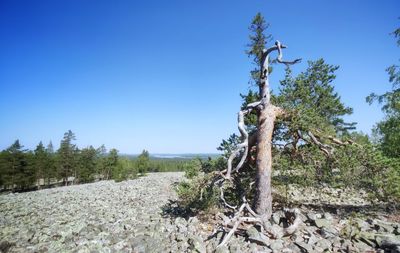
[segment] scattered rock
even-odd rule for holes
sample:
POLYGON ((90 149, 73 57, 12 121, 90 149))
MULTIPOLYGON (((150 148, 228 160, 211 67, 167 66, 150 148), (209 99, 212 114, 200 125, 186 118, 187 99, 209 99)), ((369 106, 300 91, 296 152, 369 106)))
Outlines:
POLYGON ((323 215, 324 218, 328 220, 332 220, 333 218, 333 216, 329 213, 325 212, 323 215))
POLYGON ((315 245, 320 248, 324 250, 322 251, 329 250, 330 250, 332 245, 332 244, 329 240, 322 238, 324 239, 319 239, 321 240, 317 241, 315 245))
POLYGON ((202 253, 206 253, 206 249, 205 245, 203 241, 200 237, 196 236, 191 236, 189 239, 189 243, 193 248, 196 252, 202 253))
POLYGON ((281 239, 277 239, 275 240, 271 243, 269 247, 272 251, 273 252, 281 252, 283 248, 284 247, 283 242, 281 239))
POLYGON ((318 228, 327 228, 331 226, 331 220, 326 219, 322 218, 318 219, 317 220, 316 218, 315 223, 318 228))
MULTIPOLYGON (((313 252, 400 252, 400 229, 398 223, 391 223, 379 216, 372 218, 351 218, 338 215, 339 211, 325 212, 318 210, 320 213, 303 208, 300 219, 304 222, 292 236, 279 235, 277 239, 271 239, 254 226, 244 228, 247 236, 233 235, 228 245, 215 249, 222 239, 223 233, 219 232, 215 237, 207 240, 212 230, 195 216, 185 219, 179 216, 175 218, 162 215, 161 207, 165 207, 168 201, 176 199, 176 195, 170 184, 180 181, 184 173, 157 173, 134 180, 117 183, 110 181, 103 181, 91 184, 70 186, 25 193, 0 195, 0 252, 179 252, 214 252, 218 253, 239 252, 247 253, 254 252, 283 252, 288 253, 313 252)), ((347 191, 340 192, 335 189, 323 190, 319 193, 313 192, 303 192, 297 189, 291 189, 293 196, 299 199, 306 196, 315 201, 320 198, 338 205, 345 203, 366 203, 362 198, 349 195, 347 191), (338 193, 348 200, 333 199, 338 193)), ((270 225, 272 229, 280 230, 286 224, 280 222, 284 216, 282 211, 278 211, 273 214, 270 225)), ((169 206, 165 211, 175 215, 179 214, 169 206)), ((224 214, 218 217, 229 219, 224 214)))
POLYGON ((0 252, 4 252, 4 253, 8 252, 8 251, 11 247, 15 245, 15 243, 11 243, 7 241, 4 241, 0 242, 0 252))
POLYGON ((215 253, 230 253, 230 252, 228 248, 229 247, 223 246, 219 247, 215 250, 215 253))
POLYGON ((312 252, 313 252, 313 246, 312 246, 309 244, 307 244, 303 242, 296 242, 295 244, 301 248, 302 249, 309 253, 312 252))
POLYGON ((246 232, 250 240, 251 241, 255 242, 258 244, 264 245, 265 246, 269 246, 271 243, 269 238, 262 233, 261 233, 253 226, 251 226, 246 232))
POLYGON ((379 247, 384 248, 382 249, 389 248, 393 248, 399 246, 400 246, 400 236, 391 235, 383 234, 376 234, 375 239, 379 247))

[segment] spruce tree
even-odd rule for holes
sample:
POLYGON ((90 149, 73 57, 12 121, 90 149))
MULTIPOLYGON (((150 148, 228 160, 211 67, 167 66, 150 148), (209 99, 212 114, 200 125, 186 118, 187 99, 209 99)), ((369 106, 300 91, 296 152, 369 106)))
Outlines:
POLYGON ((3 152, 1 166, 3 168, 2 171, 5 174, 2 176, 4 183, 5 187, 13 191, 18 190, 24 190, 30 188, 33 184, 35 180, 35 172, 33 167, 28 162, 28 155, 18 140, 16 140, 12 145, 3 152))
POLYGON ((149 168, 150 162, 149 153, 147 150, 143 150, 141 154, 138 156, 136 164, 137 164, 138 172, 143 175, 146 174, 149 168))
POLYGON ((45 169, 45 178, 48 186, 49 185, 50 185, 52 180, 56 179, 57 177, 56 157, 56 156, 52 142, 50 141, 46 149, 47 159, 47 163, 45 169))
POLYGON ((95 180, 96 170, 96 166, 98 161, 97 157, 97 153, 96 149, 92 146, 89 146, 89 147, 82 149, 79 153, 77 176, 77 182, 82 183, 87 183, 92 182, 95 180))
POLYGON ((42 142, 40 140, 40 143, 39 143, 34 151, 34 155, 33 160, 34 158, 34 163, 33 165, 35 169, 36 175, 36 183, 39 190, 41 187, 42 181, 44 181, 46 176, 46 168, 48 165, 48 160, 49 158, 44 146, 42 142))
POLYGON ((58 174, 59 177, 62 178, 64 185, 68 185, 68 177, 74 176, 77 173, 74 173, 76 169, 77 157, 76 155, 77 151, 76 145, 71 142, 75 140, 75 136, 73 132, 70 130, 69 131, 65 133, 63 139, 60 144, 60 147, 57 152, 58 174))
POLYGON ((111 149, 106 159, 106 171, 105 176, 106 180, 109 180, 112 176, 117 167, 119 158, 118 155, 118 150, 114 149, 111 149))

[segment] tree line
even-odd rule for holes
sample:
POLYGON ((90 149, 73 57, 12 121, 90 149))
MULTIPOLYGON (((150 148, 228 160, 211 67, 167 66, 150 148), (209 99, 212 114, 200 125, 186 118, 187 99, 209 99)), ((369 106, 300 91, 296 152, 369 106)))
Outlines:
POLYGON ((74 142, 76 139, 75 134, 70 130, 65 133, 58 150, 55 150, 51 141, 46 147, 41 141, 34 150, 26 150, 18 139, 10 146, 0 152, 0 190, 20 191, 24 191, 63 185, 68 185, 95 182, 101 180, 108 180, 112 179, 119 181, 135 178, 148 172, 182 171, 186 161, 182 160, 170 159, 151 160, 148 150, 144 150, 139 156, 134 159, 120 156, 117 150, 114 148, 107 151, 104 145, 97 148, 90 146, 80 149, 77 146, 74 142))

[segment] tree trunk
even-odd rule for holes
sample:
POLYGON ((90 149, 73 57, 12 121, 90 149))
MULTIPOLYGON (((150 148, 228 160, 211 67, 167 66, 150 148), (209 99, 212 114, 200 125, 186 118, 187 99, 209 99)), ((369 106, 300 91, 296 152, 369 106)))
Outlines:
POLYGON ((273 133, 275 120, 278 115, 279 108, 278 108, 271 104, 269 104, 259 112, 258 119, 257 153, 257 158, 256 162, 257 166, 256 187, 255 206, 255 211, 264 218, 269 219, 272 214, 272 188, 271 184, 272 170, 272 135, 273 133))

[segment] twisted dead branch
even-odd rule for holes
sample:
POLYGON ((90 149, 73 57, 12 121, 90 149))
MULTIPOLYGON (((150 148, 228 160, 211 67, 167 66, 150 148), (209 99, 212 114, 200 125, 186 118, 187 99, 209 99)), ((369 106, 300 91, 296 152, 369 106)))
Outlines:
POLYGON ((317 130, 315 130, 316 134, 308 130, 306 134, 310 139, 304 137, 304 134, 299 130, 298 129, 297 133, 300 138, 304 141, 308 143, 313 143, 328 157, 332 158, 335 150, 335 147, 332 145, 342 146, 351 145, 358 145, 357 143, 351 140, 347 140, 343 141, 336 138, 332 136, 324 136, 324 138, 329 140, 333 145, 328 144, 323 142, 323 137, 321 137, 321 131, 317 130))

